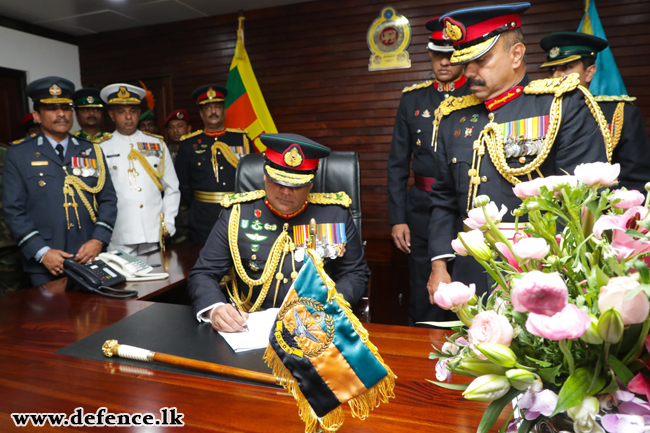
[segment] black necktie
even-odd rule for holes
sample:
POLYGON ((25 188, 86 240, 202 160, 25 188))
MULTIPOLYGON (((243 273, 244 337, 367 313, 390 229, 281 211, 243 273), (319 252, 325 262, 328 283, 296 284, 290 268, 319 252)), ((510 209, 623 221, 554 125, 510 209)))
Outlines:
POLYGON ((56 145, 55 148, 59 157, 62 163, 64 160, 64 148, 60 143, 56 145))

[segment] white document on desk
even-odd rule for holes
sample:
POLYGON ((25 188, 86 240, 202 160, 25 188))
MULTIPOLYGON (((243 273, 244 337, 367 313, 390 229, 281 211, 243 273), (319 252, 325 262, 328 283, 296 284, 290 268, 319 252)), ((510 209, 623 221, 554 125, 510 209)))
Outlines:
POLYGON ((246 323, 250 332, 243 331, 234 333, 218 332, 226 341, 235 352, 240 352, 264 348, 268 346, 270 333, 275 321, 280 308, 274 308, 263 311, 249 313, 248 319, 246 323))

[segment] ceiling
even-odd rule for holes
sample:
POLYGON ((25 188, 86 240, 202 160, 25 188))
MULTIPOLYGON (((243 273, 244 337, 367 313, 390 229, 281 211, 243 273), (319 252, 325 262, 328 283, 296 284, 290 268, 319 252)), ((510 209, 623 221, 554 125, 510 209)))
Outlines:
POLYGON ((87 35, 109 31, 199 18, 236 12, 304 2, 310 0, 19 0, 0 0, 0 15, 75 36, 87 35))

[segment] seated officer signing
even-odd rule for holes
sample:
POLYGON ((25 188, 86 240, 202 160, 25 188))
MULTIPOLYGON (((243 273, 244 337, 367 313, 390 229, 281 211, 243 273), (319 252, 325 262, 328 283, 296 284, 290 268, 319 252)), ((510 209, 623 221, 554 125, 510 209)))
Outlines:
MULTIPOLYGON (((650 142, 645 128, 643 116, 638 108, 632 103, 636 98, 625 95, 613 96, 606 95, 595 96, 609 126, 604 132, 610 135, 605 140, 611 140, 608 155, 613 163, 620 163, 619 186, 644 192, 646 182, 650 181, 650 142)), ((595 62, 598 53, 608 46, 607 41, 592 35, 575 32, 558 32, 544 36, 540 42, 541 47, 548 53, 546 61, 541 67, 549 69, 549 74, 554 77, 563 77, 573 73, 579 74, 581 85, 588 88, 597 70, 595 62)))
MULTIPOLYGON (((475 282, 478 295, 488 290, 488 280, 483 268, 471 257, 456 257, 451 278, 447 271, 446 260, 454 257, 451 242, 463 228, 463 222, 477 195, 487 195, 500 208, 504 204, 510 212, 522 204, 511 188, 517 183, 541 176, 560 175, 573 172, 577 164, 607 160, 605 144, 597 120, 600 111, 588 90, 581 86, 577 74, 561 78, 531 81, 526 74, 525 51, 520 15, 531 6, 527 3, 486 6, 455 11, 441 17, 447 36, 455 42, 451 64, 465 64, 465 75, 472 95, 447 98, 436 111, 437 137, 434 144, 440 172, 432 189, 433 208, 430 225, 429 252, 432 262, 432 272, 428 286, 431 304, 439 282, 461 281, 466 284, 475 282)), ((509 212, 503 216, 504 226, 510 224, 514 230, 514 216, 509 212)))
POLYGON ((29 273, 33 285, 43 284, 62 275, 64 258, 74 258, 76 262, 85 263, 95 258, 110 241, 117 212, 115 191, 110 177, 106 172, 106 161, 99 145, 68 133, 73 124, 72 99, 74 84, 60 77, 45 77, 27 85, 26 93, 33 99, 35 119, 41 123, 42 133, 14 142, 7 152, 3 180, 3 200, 5 221, 22 252, 24 270, 29 273))
POLYGON ((196 264, 189 276, 188 289, 198 321, 210 321, 215 330, 230 332, 242 331, 245 321, 228 301, 230 296, 242 311, 250 312, 280 306, 302 266, 311 218, 318 224, 317 251, 324 259, 324 268, 336 284, 336 288, 350 304, 355 305, 367 287, 370 272, 365 261, 360 239, 349 210, 350 199, 344 192, 332 193, 310 193, 320 158, 328 156, 330 152, 328 148, 299 135, 291 134, 261 134, 261 140, 266 147, 264 172, 265 190, 261 190, 227 195, 223 202, 224 211, 212 230, 196 264), (223 293, 218 283, 230 273, 232 283, 228 283, 228 293, 223 293))

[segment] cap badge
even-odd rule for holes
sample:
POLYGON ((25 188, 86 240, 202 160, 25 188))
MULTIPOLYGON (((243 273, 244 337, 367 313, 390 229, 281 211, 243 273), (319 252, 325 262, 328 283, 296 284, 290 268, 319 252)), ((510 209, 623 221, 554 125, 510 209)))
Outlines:
POLYGON ((94 97, 92 96, 88 96, 87 98, 87 102, 91 104, 94 103, 94 97))
POLYGON ((291 167, 296 167, 300 166, 303 162, 303 158, 296 147, 293 147, 289 152, 285 153, 284 158, 284 163, 291 167))
POLYGON ((552 58, 556 58, 560 53, 560 48, 558 47, 553 47, 549 52, 549 56, 552 58))
POLYGON ((52 95, 56 96, 61 94, 61 88, 55 84, 54 84, 50 87, 49 91, 50 95, 52 95))
POLYGON ((183 114, 182 112, 178 112, 176 116, 179 119, 183 119, 183 114))
POLYGON ((208 98, 212 98, 216 97, 216 91, 212 88, 210 87, 207 92, 207 94, 206 94, 208 98))
POLYGON ((117 93, 117 97, 120 98, 128 98, 130 97, 130 93, 127 90, 125 86, 120 86, 120 88, 118 92, 117 93))
POLYGON ((447 16, 444 20, 445 27, 444 32, 452 41, 457 42, 464 40, 466 37, 466 29, 462 23, 455 21, 447 16))

